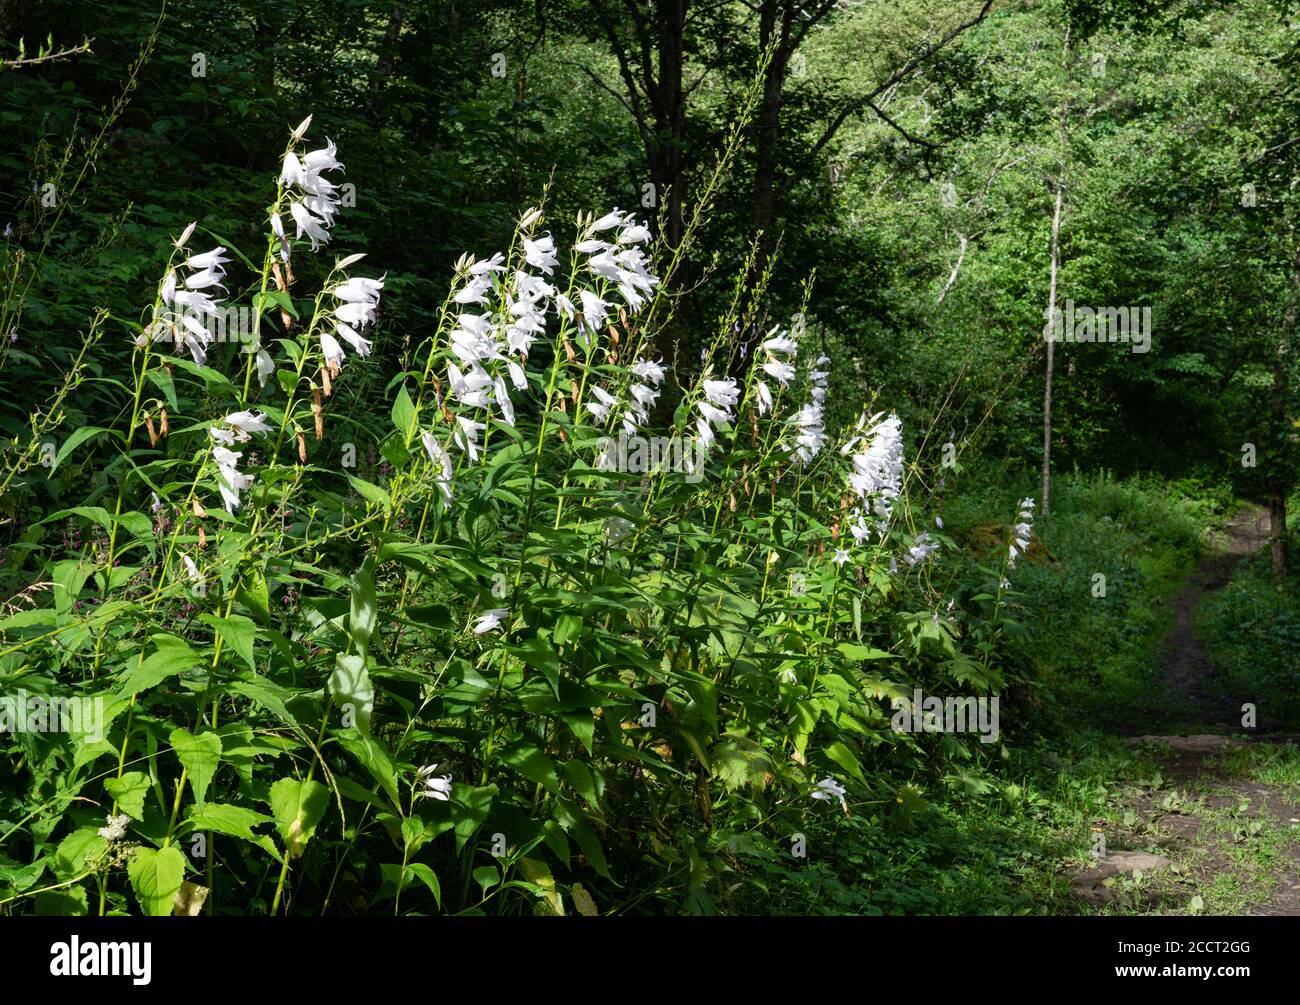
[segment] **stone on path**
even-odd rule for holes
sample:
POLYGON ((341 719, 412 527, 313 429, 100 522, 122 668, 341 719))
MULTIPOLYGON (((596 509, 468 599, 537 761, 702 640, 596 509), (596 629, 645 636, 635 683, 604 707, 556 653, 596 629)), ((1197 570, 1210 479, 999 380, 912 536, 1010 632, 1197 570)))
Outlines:
POLYGON ((1244 746, 1244 744, 1229 737, 1216 734, 1197 734, 1193 735, 1167 736, 1146 735, 1130 739, 1129 744, 1134 746, 1146 743, 1165 745, 1177 751, 1199 753, 1211 753, 1236 747, 1244 746))
POLYGON ((1107 881, 1122 875, 1132 875, 1138 872, 1149 873, 1171 866, 1172 860, 1163 856, 1143 852, 1121 851, 1105 856, 1096 866, 1077 875, 1073 882, 1076 891, 1087 899, 1094 901, 1106 901, 1113 895, 1113 891, 1106 885, 1107 881))

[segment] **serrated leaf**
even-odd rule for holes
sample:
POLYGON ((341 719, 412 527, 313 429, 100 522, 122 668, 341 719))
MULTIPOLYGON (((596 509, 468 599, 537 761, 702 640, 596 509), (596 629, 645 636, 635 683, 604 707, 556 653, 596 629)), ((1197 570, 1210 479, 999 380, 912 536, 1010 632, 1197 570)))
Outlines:
POLYGON ((150 788, 150 782, 146 775, 137 771, 125 772, 120 778, 109 778, 104 783, 105 789, 117 804, 120 811, 137 820, 142 820, 144 799, 150 788))
POLYGON ((185 728, 177 728, 171 733, 169 739, 172 746, 186 772, 194 793, 196 802, 201 808, 204 804, 208 787, 220 763, 222 751, 222 742, 219 735, 210 731, 193 735, 185 728))
POLYGON ((184 856, 175 845, 159 849, 139 847, 128 864, 128 874, 142 909, 149 916, 165 916, 171 913, 175 896, 182 886, 185 868, 184 856))
POLYGON ((285 845, 288 856, 293 859, 300 856, 326 811, 329 800, 329 790, 323 785, 313 780, 300 780, 285 777, 273 784, 270 791, 269 801, 278 831, 285 845))

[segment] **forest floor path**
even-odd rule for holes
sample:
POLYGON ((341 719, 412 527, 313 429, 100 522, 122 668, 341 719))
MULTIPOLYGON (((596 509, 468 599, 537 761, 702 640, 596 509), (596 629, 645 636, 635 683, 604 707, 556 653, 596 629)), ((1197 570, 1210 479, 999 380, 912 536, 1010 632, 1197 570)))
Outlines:
POLYGON ((1204 599, 1228 583, 1236 563, 1268 543, 1268 512, 1250 506, 1238 512, 1212 543, 1211 554, 1192 572, 1183 588, 1169 598, 1172 625, 1157 650, 1158 663, 1147 698, 1132 717, 1134 735, 1125 739, 1155 766, 1151 777, 1123 788, 1119 820, 1098 821, 1093 833, 1106 836, 1106 844, 1126 850, 1108 851, 1074 880, 1078 893, 1108 914, 1181 908, 1219 914, 1300 915, 1300 761, 1292 735, 1268 731, 1266 696, 1247 695, 1217 671, 1195 629, 1195 612, 1204 599), (1243 724, 1247 704, 1255 705, 1258 724, 1252 729, 1243 724))

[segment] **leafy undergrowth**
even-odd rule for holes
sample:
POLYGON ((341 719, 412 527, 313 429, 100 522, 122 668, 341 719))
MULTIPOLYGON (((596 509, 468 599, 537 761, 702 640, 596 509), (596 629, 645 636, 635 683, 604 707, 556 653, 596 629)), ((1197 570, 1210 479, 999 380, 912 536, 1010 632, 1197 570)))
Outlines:
POLYGON ((1216 666, 1240 692, 1255 698, 1261 727, 1295 731, 1300 724, 1300 577, 1292 576, 1281 588, 1272 581, 1270 557, 1266 552, 1241 561, 1230 583, 1206 602, 1200 614, 1198 629, 1216 666))
POLYGON ((1100 473, 1059 477, 1053 489, 1052 515, 1035 526, 1051 559, 1028 565, 1018 585, 1021 618, 1036 629, 1026 656, 1036 668, 1036 695, 1044 702, 1044 729, 1060 724, 1127 731, 1133 728, 1133 710, 1148 698, 1158 662, 1153 652, 1169 620, 1165 600, 1204 552, 1208 530, 1229 508, 1230 500, 1221 494, 1151 479, 1119 479, 1100 473))

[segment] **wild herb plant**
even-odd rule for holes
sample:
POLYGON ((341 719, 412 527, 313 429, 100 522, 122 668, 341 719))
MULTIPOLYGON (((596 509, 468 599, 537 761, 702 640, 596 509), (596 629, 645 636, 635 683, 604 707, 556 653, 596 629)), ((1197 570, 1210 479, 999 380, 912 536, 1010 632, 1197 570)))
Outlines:
MULTIPOLYGON (((763 305, 774 262, 751 251, 700 361, 662 358, 679 291, 668 285, 707 201, 671 252, 653 242, 649 221, 619 209, 552 224, 543 205, 522 212, 505 251, 459 259, 429 338, 400 348, 380 315, 399 286, 360 253, 328 260, 344 170, 333 142, 311 148, 309 119, 292 131, 267 212, 264 246, 249 253, 189 225, 168 248, 157 289, 137 320, 96 317, 88 349, 130 353, 130 383, 102 376, 119 411, 70 432, 45 466, 34 464, 49 424, 34 416, 31 446, 7 467, 4 486, 69 464, 92 443, 110 456, 99 491, 41 521, 65 538, 33 549, 33 584, 6 602, 0 624, 0 685, 7 700, 5 826, 0 835, 0 904, 6 911, 196 913, 714 911, 731 896, 745 855, 786 861, 847 813, 892 826, 925 808, 920 790, 881 768, 915 763, 918 738, 891 728, 890 698, 910 697, 914 684, 985 693, 1002 685, 999 632, 1009 569, 988 569, 958 607, 931 573, 948 538, 911 498, 934 474, 907 457, 903 426, 883 402, 857 402, 846 428, 827 428, 830 359, 799 316, 773 325, 763 305)), ((1028 543, 1026 508, 1007 565, 1028 543)))

